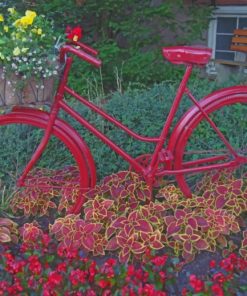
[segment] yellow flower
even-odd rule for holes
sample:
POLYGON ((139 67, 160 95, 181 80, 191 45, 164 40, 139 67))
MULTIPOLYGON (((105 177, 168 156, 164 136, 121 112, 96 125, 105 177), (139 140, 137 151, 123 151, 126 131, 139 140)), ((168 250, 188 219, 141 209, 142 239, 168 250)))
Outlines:
POLYGON ((22 48, 21 51, 22 53, 26 53, 29 49, 30 48, 22 48))
POLYGON ((10 31, 9 30, 8 26, 4 26, 4 31, 6 32, 10 31))
POLYGON ((8 8, 8 12, 11 14, 13 14, 17 11, 13 8, 8 8))
POLYGON ((19 48, 20 47, 16 47, 13 51, 13 55, 16 56, 18 56, 21 52, 19 48))
POLYGON ((20 19, 16 20, 14 24, 16 27, 20 27, 21 26, 26 28, 27 26, 32 25, 32 24, 34 20, 37 15, 34 11, 27 10, 25 13, 25 16, 21 17, 20 19))
POLYGON ((4 18, 2 14, 0 14, 0 22, 3 22, 4 20, 4 18))
POLYGON ((37 33, 39 35, 43 34, 42 33, 42 29, 40 28, 38 28, 37 33))
POLYGON ((33 20, 35 20, 33 19, 37 16, 36 12, 29 10, 28 9, 25 13, 26 16, 33 20))

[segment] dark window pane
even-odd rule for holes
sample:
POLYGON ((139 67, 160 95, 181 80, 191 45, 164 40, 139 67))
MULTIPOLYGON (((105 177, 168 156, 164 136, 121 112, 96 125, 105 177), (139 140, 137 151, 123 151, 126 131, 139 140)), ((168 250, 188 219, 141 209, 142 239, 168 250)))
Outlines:
POLYGON ((230 53, 226 52, 218 52, 216 51, 215 55, 215 59, 229 60, 233 61, 234 59, 234 53, 228 52, 230 53))
POLYGON ((239 28, 247 28, 247 18, 239 18, 239 28))
POLYGON ((216 35, 216 50, 230 50, 231 40, 232 40, 232 36, 224 35, 216 35))
POLYGON ((237 18, 235 17, 218 17, 217 28, 217 33, 231 33, 236 29, 237 23, 237 18))

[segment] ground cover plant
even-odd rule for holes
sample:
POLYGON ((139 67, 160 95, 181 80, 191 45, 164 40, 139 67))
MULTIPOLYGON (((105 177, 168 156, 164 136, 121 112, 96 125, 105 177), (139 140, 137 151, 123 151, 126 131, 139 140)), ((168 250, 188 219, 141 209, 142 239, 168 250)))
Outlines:
POLYGON ((198 186, 197 194, 190 199, 185 199, 178 188, 173 185, 166 186, 159 190, 155 200, 144 182, 134 173, 123 171, 107 177, 98 185, 87 193, 87 201, 79 215, 66 214, 77 193, 75 190, 59 198, 47 192, 47 203, 54 202, 51 210, 38 200, 39 194, 33 199, 33 190, 25 192, 26 199, 20 199, 17 194, 10 206, 19 214, 25 212, 30 221, 18 225, 5 217, 0 220, 0 234, 1 242, 0 269, 0 290, 3 295, 29 295, 38 291, 44 295, 194 295, 244 295, 247 288, 247 234, 245 216, 247 209, 247 192, 245 179, 234 179, 230 173, 209 175, 198 186), (206 274, 192 273, 185 268, 202 253, 221 254, 215 258, 208 255, 206 274), (185 271, 186 280, 179 284, 179 277, 185 271), (51 213, 54 205, 60 213, 56 215, 51 213), (49 218, 49 225, 43 222, 42 218, 49 218), (37 215, 41 216, 37 221, 32 219, 37 215), (17 245, 17 228, 19 241, 17 245))

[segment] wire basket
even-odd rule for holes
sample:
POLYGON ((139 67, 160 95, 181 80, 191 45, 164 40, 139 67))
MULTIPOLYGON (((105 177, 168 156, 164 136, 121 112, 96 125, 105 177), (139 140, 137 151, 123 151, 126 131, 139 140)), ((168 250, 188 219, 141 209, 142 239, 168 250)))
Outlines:
POLYGON ((36 105, 51 104, 59 76, 59 74, 52 76, 48 78, 39 78, 33 77, 24 80, 19 76, 15 74, 10 75, 6 77, 3 72, 3 69, 0 68, 0 107, 3 108, 15 105, 36 105))

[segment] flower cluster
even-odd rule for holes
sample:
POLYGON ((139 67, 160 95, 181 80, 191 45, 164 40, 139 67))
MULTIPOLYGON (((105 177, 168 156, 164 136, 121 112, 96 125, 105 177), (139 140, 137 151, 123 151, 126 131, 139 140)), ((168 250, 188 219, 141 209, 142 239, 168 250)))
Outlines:
POLYGON ((8 8, 7 11, 3 11, 0 15, 0 64, 4 69, 4 73, 16 73, 16 75, 21 75, 24 79, 34 75, 38 77, 46 78, 57 74, 58 65, 56 65, 55 50, 54 46, 57 38, 54 32, 54 29, 51 21, 50 21, 42 15, 37 15, 35 11, 27 10, 23 16, 13 8, 8 8))
POLYGON ((47 234, 42 234, 43 236, 36 245, 23 242, 20 246, 18 254, 11 252, 6 244, 0 255, 0 270, 5 270, 0 275, 0 295, 30 295, 34 293, 38 295, 50 296, 61 295, 78 295, 91 296, 102 295, 106 296, 115 295, 121 295, 166 296, 166 282, 169 277, 168 271, 166 273, 168 256, 166 254, 158 256, 149 252, 147 256, 150 262, 137 265, 132 264, 120 266, 117 259, 110 257, 100 262, 90 259, 81 251, 57 246, 52 240, 47 240, 47 234))
POLYGON ((199 295, 213 295, 217 296, 232 295, 236 295, 246 292, 247 286, 243 279, 246 275, 244 273, 247 269, 247 261, 239 257, 235 253, 231 253, 228 257, 223 259, 217 264, 215 260, 211 260, 209 265, 210 269, 209 273, 205 280, 205 275, 202 279, 192 273, 189 278, 190 289, 183 288, 183 296, 188 295, 194 295, 194 293, 202 293, 199 295), (243 284, 240 284, 242 280, 243 284), (240 278, 242 274, 242 279, 240 278))
POLYGON ((0 254, 0 270, 5 272, 0 272, 0 295, 34 295, 54 296, 59 295, 94 296, 98 295, 109 296, 113 295, 132 296, 138 295, 143 296, 164 296, 169 295, 176 290, 178 295, 186 296, 199 295, 217 296, 232 295, 243 295, 246 290, 246 283, 247 261, 239 257, 233 253, 228 256, 217 263, 213 260, 209 263, 208 273, 201 276, 190 274, 186 280, 185 285, 179 285, 176 281, 180 268, 184 265, 177 258, 173 258, 165 254, 157 253, 149 249, 145 254, 145 260, 142 262, 135 262, 127 264, 119 264, 119 261, 113 257, 108 257, 103 260, 97 261, 87 257, 87 254, 79 250, 71 249, 64 247, 59 247, 47 235, 43 233, 36 244, 25 242, 19 246, 18 253, 16 247, 12 252, 8 245, 4 245, 0 254))

